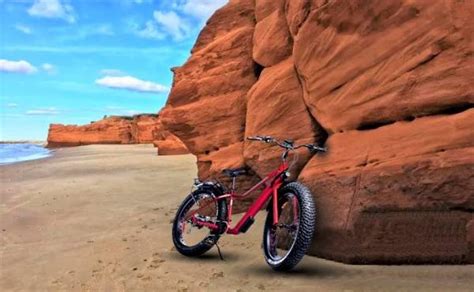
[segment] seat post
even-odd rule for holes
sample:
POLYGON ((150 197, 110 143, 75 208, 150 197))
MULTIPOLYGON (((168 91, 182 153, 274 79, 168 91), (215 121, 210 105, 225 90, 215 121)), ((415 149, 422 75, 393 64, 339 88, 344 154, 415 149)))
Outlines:
POLYGON ((236 178, 234 175, 232 178, 232 192, 236 191, 235 190, 235 186, 236 178))

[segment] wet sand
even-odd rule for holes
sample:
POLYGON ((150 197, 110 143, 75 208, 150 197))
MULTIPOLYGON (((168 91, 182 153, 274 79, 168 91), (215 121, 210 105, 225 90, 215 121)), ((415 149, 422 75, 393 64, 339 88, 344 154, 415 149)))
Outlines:
POLYGON ((158 291, 255 291, 259 290, 292 291, 474 291, 474 266, 358 266, 346 265, 307 256, 294 272, 283 274, 273 272, 264 261, 261 249, 261 236, 264 213, 259 214, 255 225, 245 234, 237 237, 225 236, 219 241, 226 261, 220 261, 215 248, 203 257, 192 259, 181 256, 173 248, 170 232, 172 218, 179 203, 189 191, 196 172, 194 156, 189 155, 157 157, 153 147, 145 145, 95 145, 56 150, 54 157, 0 167, 1 178, 0 225, 0 291, 158 291))

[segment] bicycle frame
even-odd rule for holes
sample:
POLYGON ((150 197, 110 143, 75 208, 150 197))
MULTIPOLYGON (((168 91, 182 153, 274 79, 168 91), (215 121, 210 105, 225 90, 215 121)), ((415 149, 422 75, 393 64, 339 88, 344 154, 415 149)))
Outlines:
MULTIPOLYGON (((288 170, 288 163, 284 160, 277 170, 272 172, 242 195, 238 195, 233 188, 230 192, 217 197, 215 200, 224 200, 229 199, 228 210, 227 227, 225 233, 233 235, 236 235, 242 232, 246 232, 252 223, 255 216, 272 197, 273 199, 273 222, 276 226, 279 217, 278 210, 278 189, 282 186, 283 182, 282 174, 288 170), (248 209, 241 219, 237 223, 234 227, 230 227, 232 219, 233 204, 234 200, 241 200, 249 196, 248 195, 267 182, 269 182, 261 193, 248 209)), ((210 204, 210 203, 199 208, 190 214, 192 220, 196 225, 208 227, 213 230, 217 230, 220 228, 217 224, 209 222, 205 222, 198 219, 193 215, 210 204)))

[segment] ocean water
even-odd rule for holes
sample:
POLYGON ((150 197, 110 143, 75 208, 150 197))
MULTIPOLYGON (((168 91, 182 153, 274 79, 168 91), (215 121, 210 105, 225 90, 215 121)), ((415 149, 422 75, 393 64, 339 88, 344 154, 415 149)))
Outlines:
POLYGON ((24 161, 30 160, 34 160, 48 157, 52 155, 51 151, 39 145, 34 144, 22 143, 14 143, 12 144, 0 144, 0 165, 9 164, 24 161))

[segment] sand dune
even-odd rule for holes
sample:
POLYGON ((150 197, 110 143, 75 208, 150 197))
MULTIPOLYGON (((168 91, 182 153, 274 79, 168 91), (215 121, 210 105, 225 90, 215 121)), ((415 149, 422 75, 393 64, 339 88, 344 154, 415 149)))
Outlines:
POLYGON ((319 291, 416 291, 424 290, 449 291, 471 291, 474 286, 474 266, 350 266, 307 256, 294 272, 286 274, 274 273, 265 263, 260 249, 263 212, 247 234, 237 237, 225 237, 220 241, 225 261, 220 260, 215 250, 201 258, 193 259, 183 257, 173 249, 170 235, 171 221, 178 204, 189 190, 196 172, 193 155, 155 157, 155 149, 148 145, 105 146, 87 146, 57 150, 53 158, 0 167, 1 175, 0 231, 1 237, 0 290, 5 291, 146 291, 206 291, 250 291, 254 290, 319 291))

